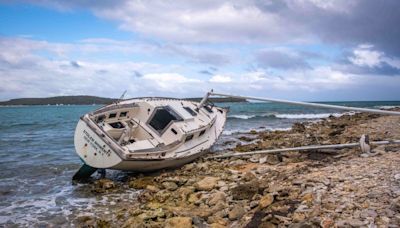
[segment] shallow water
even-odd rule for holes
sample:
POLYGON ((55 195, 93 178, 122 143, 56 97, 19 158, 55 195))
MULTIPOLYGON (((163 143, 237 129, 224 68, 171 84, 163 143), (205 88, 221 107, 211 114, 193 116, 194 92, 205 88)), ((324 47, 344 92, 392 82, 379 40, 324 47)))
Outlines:
MULTIPOLYGON (((0 226, 16 224, 20 226, 26 226, 48 224, 63 225, 70 224, 72 218, 79 213, 93 213, 104 202, 104 198, 98 198, 89 191, 90 186, 84 185, 71 185, 71 177, 81 164, 79 159, 74 150, 73 137, 75 126, 80 116, 100 106, 40 106, 0 107, 0 168, 0 226)), ((223 149, 224 142, 237 139, 241 132, 248 131, 252 129, 260 130, 271 129, 289 129, 293 123, 299 121, 314 121, 332 114, 341 115, 338 111, 323 109, 315 109, 268 103, 225 103, 220 106, 229 106, 230 110, 224 134, 212 149, 216 151, 223 149)), ((400 106, 400 102, 358 102, 344 103, 336 103, 361 107, 400 106)), ((135 191, 122 192, 120 197, 135 197, 135 191)), ((112 175, 119 176, 114 171, 112 175)))

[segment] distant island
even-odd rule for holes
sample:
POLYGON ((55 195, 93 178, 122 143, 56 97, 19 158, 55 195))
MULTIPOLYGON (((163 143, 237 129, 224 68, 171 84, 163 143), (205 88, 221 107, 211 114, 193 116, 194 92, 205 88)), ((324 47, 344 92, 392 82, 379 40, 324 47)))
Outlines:
MULTIPOLYGON (((86 105, 99 104, 97 105, 104 104, 110 104, 118 100, 114 98, 106 98, 94 96, 81 96, 60 96, 44 98, 24 98, 12 99, 8 101, 0 101, 0 106, 4 106, 27 105, 86 105)), ((215 103, 226 102, 246 102, 246 99, 230 98, 209 98, 210 101, 215 103)), ((186 98, 184 99, 195 101, 199 101, 203 98, 186 98)))

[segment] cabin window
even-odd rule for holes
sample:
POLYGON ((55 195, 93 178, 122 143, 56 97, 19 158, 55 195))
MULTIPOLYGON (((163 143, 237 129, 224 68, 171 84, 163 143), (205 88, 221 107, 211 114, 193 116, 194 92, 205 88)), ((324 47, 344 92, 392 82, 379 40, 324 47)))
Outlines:
POLYGON ((201 136, 205 133, 206 129, 202 130, 199 134, 199 136, 201 136))
POLYGON ((117 114, 115 113, 110 113, 108 118, 115 118, 117 114))
POLYGON ((110 123, 109 125, 114 128, 117 129, 121 129, 125 127, 121 122, 113 122, 115 123, 110 123))
POLYGON ((101 123, 100 122, 104 121, 105 117, 105 115, 101 115, 97 117, 97 123, 101 123))
POLYGON ((188 136, 187 136, 185 140, 185 142, 187 142, 193 139, 193 134, 192 134, 188 136))
POLYGON ((212 113, 213 113, 213 112, 212 108, 206 105, 207 106, 203 106, 206 111, 207 109, 207 112, 212 113))
POLYGON ((150 121, 149 120, 149 125, 154 129, 160 133, 162 133, 169 124, 173 121, 179 121, 184 120, 178 114, 169 107, 165 106, 166 107, 160 107, 156 109, 155 108, 154 114, 150 121))
POLYGON ((176 135, 177 135, 177 131, 173 128, 171 128, 171 131, 176 135))
POLYGON ((197 116, 197 113, 189 107, 183 107, 187 112, 193 116, 197 116))
POLYGON ((120 115, 120 117, 126 117, 128 112, 126 110, 125 112, 121 112, 120 115))

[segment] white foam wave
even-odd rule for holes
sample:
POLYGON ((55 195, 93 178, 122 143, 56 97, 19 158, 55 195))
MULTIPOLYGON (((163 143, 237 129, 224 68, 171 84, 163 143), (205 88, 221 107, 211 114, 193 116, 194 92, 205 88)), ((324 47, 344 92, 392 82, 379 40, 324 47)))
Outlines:
POLYGON ((255 115, 230 115, 227 117, 231 118, 242 119, 248 119, 256 117, 255 115))
POLYGON ((245 119, 249 119, 259 117, 275 117, 275 114, 273 113, 265 113, 263 114, 256 114, 258 115, 252 114, 243 114, 229 115, 228 118, 245 119))
POLYGON ((382 106, 375 106, 376 108, 383 109, 391 109, 400 107, 400 106, 394 106, 388 105, 384 105, 382 106))
POLYGON ((250 132, 251 131, 261 132, 264 131, 287 131, 291 129, 292 128, 273 128, 268 127, 268 128, 251 129, 243 130, 237 130, 239 129, 231 130, 225 130, 223 131, 223 135, 228 135, 241 134, 245 134, 250 132))
POLYGON ((342 113, 321 113, 317 114, 278 114, 274 115, 278 118, 293 119, 316 119, 327 118, 331 116, 338 117, 342 116, 344 114, 342 113))

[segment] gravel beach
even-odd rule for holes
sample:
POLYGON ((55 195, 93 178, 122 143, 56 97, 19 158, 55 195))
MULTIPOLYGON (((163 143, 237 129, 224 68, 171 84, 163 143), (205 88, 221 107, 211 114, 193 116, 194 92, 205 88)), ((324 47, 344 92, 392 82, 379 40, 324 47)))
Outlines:
MULTIPOLYGON (((175 170, 164 170, 156 173, 138 174, 128 174, 121 180, 116 178, 95 180, 81 187, 100 198, 104 198, 102 203, 84 212, 75 210, 72 215, 75 226, 88 227, 267 227, 400 227, 400 145, 383 145, 372 148, 371 153, 362 153, 360 148, 300 152, 296 151, 270 155, 258 155, 221 159, 210 159, 211 154, 175 170), (128 191, 135 192, 135 197, 121 197, 128 191)), ((278 131, 250 132, 239 139, 244 143, 237 143, 232 150, 245 153, 249 151, 310 145, 358 142, 362 134, 368 134, 371 141, 394 139, 400 139, 400 117, 356 113, 337 117, 332 116, 317 122, 295 123, 290 131, 278 131)))

